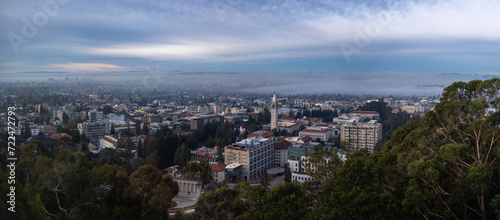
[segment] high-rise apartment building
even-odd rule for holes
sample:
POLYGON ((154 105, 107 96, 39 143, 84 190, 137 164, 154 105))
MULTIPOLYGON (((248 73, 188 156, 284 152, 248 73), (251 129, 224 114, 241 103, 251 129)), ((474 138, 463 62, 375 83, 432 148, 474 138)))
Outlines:
POLYGON ((225 164, 241 164, 242 166, 240 180, 245 181, 253 181, 258 179, 262 176, 265 175, 265 171, 273 166, 274 162, 274 142, 270 139, 258 137, 252 137, 233 144, 225 147, 225 164))
POLYGON ((376 143, 382 139, 382 124, 377 122, 376 120, 371 120, 367 123, 357 123, 355 119, 349 121, 341 126, 341 141, 345 143, 350 147, 357 149, 368 149, 369 151, 373 151, 376 143))

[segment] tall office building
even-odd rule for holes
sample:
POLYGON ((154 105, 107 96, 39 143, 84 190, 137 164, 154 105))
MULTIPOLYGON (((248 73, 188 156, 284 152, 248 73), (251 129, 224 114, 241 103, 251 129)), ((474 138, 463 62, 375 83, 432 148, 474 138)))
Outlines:
POLYGON ((271 130, 276 129, 278 129, 278 111, 277 109, 276 96, 274 92, 271 104, 271 130))
POLYGON ((109 127, 107 123, 103 123, 95 122, 92 123, 87 122, 83 123, 79 123, 78 125, 78 129, 80 133, 80 134, 84 134, 88 138, 91 143, 97 146, 101 145, 100 144, 100 138, 106 135, 109 135, 109 127))
POLYGON ((357 123, 354 119, 349 121, 341 126, 341 141, 348 144, 349 147, 353 147, 355 149, 368 149, 369 151, 373 151, 376 143, 382 139, 382 124, 377 122, 376 120, 371 120, 367 123, 357 123))

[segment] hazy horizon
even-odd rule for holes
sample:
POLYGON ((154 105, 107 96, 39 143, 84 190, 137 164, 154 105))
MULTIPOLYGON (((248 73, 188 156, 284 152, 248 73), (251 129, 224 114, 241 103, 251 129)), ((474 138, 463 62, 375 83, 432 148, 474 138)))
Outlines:
POLYGON ((486 79, 500 76, 499 49, 500 30, 494 28, 499 18, 500 2, 488 0, 471 1, 459 0, 366 1, 362 0, 350 1, 297 0, 281 1, 203 0, 185 2, 152 0, 146 1, 100 1, 50 0, 35 2, 26 0, 14 1, 0 0, 0 78, 2 82, 29 81, 43 81, 49 78, 91 78, 96 81, 126 83, 151 86, 218 83, 225 84, 262 83, 266 85, 239 89, 252 92, 314 93, 323 92, 360 94, 440 94, 444 87, 455 81, 468 81, 474 79, 486 79))

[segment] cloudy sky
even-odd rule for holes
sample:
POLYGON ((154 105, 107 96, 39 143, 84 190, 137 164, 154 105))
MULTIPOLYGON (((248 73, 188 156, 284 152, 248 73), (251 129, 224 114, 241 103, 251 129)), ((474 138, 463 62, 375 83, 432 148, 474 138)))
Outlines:
POLYGON ((415 0, 411 1, 381 0, 377 1, 367 0, 342 1, 338 0, 193 0, 187 1, 153 0, 134 1, 130 0, 88 0, 84 1, 70 0, 0 0, 0 79, 6 80, 27 79, 45 79, 50 77, 81 76, 110 76, 115 79, 117 75, 143 75, 149 73, 147 66, 159 66, 163 75, 176 73, 176 77, 198 73, 214 72, 213 80, 222 80, 217 73, 224 73, 225 78, 242 79, 257 78, 279 84, 279 80, 288 77, 302 82, 301 86, 305 91, 311 83, 337 82, 338 86, 343 85, 365 87, 375 84, 397 91, 410 87, 425 90, 433 86, 445 85, 453 81, 493 77, 500 73, 500 0, 415 0), (303 78, 308 74, 318 77, 303 78))

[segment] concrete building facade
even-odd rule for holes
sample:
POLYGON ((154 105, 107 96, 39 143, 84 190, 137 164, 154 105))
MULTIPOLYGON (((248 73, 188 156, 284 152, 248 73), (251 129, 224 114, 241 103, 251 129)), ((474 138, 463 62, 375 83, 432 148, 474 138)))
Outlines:
POLYGON ((233 144, 225 147, 225 164, 241 164, 242 166, 240 180, 243 181, 254 181, 260 178, 265 172, 269 168, 273 166, 274 162, 274 142, 270 139, 258 137, 252 137, 233 144))
POLYGON ((80 134, 84 134, 88 138, 91 143, 97 146, 101 145, 100 144, 100 138, 104 136, 109 134, 109 127, 107 123, 97 123, 99 122, 92 123, 87 122, 83 123, 79 123, 78 125, 78 129, 80 133, 80 134))
POLYGON ((214 115, 196 116, 191 118, 190 121, 190 129, 193 130, 198 130, 202 128, 205 124, 209 122, 214 123, 223 123, 223 118, 221 115, 215 114, 214 115))
POLYGON ((278 129, 278 114, 277 103, 276 96, 274 93, 271 103, 271 130, 276 129, 278 129))
POLYGON ((345 124, 341 126, 341 141, 345 143, 350 147, 357 149, 368 149, 369 151, 373 151, 376 143, 382 139, 382 124, 377 122, 376 120, 372 120, 367 123, 358 123, 354 120, 350 120, 345 124))

